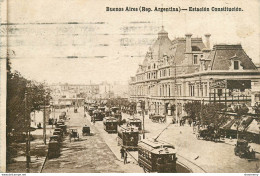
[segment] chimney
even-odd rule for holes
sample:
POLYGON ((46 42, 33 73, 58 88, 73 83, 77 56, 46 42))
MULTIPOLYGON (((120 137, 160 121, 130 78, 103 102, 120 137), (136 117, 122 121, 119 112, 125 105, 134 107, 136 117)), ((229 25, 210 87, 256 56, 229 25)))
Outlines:
POLYGON ((211 34, 206 34, 204 35, 206 39, 206 48, 209 49, 210 49, 210 38, 211 34))
POLYGON ((186 38, 186 52, 189 53, 192 51, 191 44, 191 38, 192 34, 185 34, 186 38))

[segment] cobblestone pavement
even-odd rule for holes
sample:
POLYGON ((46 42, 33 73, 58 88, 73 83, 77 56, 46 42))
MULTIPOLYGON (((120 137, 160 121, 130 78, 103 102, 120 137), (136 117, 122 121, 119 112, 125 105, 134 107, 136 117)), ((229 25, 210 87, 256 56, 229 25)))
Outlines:
MULTIPOLYGON (((236 173, 240 172, 245 173, 259 172, 260 164, 260 156, 258 152, 256 155, 256 160, 252 161, 245 159, 240 158, 234 154, 234 146, 223 142, 225 141, 216 143, 211 141, 198 140, 193 132, 193 128, 188 126, 180 126, 172 124, 164 131, 158 139, 163 140, 172 144, 176 147, 177 153, 201 167, 208 172, 221 172, 236 173)), ((169 123, 159 124, 161 123, 153 123, 146 115, 145 120, 146 138, 150 138, 155 137, 170 123, 170 120, 166 121, 169 123)), ((260 145, 254 144, 255 151, 260 151, 260 145)), ((130 115, 124 114, 124 118, 126 118, 130 115)), ((140 120, 143 118, 139 116, 140 120)))
POLYGON ((70 172, 76 172, 83 173, 81 172, 92 173, 104 173, 106 172, 119 173, 125 172, 124 168, 120 166, 121 164, 113 154, 110 149, 101 137, 99 133, 94 126, 91 125, 83 116, 83 108, 80 108, 79 113, 73 113, 73 109, 69 110, 68 115, 69 113, 70 119, 68 125, 71 128, 77 128, 80 133, 80 141, 74 141, 73 138, 71 144, 68 137, 64 140, 60 157, 55 159, 48 160, 45 165, 43 172, 63 172, 61 173, 70 172), (91 126, 91 130, 92 136, 82 136, 81 131, 82 127, 86 124, 91 126))

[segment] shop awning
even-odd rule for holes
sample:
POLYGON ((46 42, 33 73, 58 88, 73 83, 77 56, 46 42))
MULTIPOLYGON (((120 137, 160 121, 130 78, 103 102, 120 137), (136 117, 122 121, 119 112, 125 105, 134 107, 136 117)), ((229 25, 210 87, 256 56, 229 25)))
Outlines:
MULTIPOLYGON (((253 117, 249 116, 245 116, 243 117, 242 118, 242 119, 239 125, 238 130, 240 131, 242 131, 247 130, 245 129, 249 126, 253 119, 253 117)), ((237 125, 235 122, 231 127, 230 129, 233 130, 237 130, 237 125)))
POLYGON ((260 122, 256 122, 258 121, 255 119, 253 119, 253 120, 250 124, 246 130, 246 131, 251 133, 260 134, 260 122))

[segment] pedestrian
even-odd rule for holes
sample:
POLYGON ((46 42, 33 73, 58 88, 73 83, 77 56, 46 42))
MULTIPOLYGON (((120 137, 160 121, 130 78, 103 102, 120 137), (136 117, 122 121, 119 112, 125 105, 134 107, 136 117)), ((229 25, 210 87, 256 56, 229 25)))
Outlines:
POLYGON ((121 155, 121 159, 124 159, 124 148, 122 146, 120 150, 121 155))
POLYGON ((124 153, 124 164, 127 164, 127 157, 128 153, 127 155, 127 150, 125 150, 124 153))

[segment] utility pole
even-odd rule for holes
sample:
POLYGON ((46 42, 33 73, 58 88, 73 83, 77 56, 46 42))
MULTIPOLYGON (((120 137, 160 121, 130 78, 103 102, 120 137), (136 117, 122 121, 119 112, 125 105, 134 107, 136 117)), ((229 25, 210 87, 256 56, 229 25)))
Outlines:
POLYGON ((175 115, 176 119, 176 125, 178 120, 177 103, 177 88, 176 81, 177 83, 176 76, 177 71, 176 68, 177 70, 176 62, 174 63, 175 67, 175 73, 174 78, 175 76, 174 80, 175 90, 175 113, 176 117, 175 115))
POLYGON ((27 92, 25 92, 25 109, 24 116, 27 123, 26 124, 27 129, 26 134, 26 172, 29 173, 30 171, 30 141, 29 143, 30 139, 30 119, 28 119, 27 112, 27 92))
POLYGON ((46 95, 44 95, 44 105, 43 120, 43 136, 45 146, 46 144, 46 116, 45 118, 46 114, 46 106, 45 108, 46 104, 46 95))
POLYGON ((200 86, 199 84, 200 88, 200 93, 201 95, 200 98, 201 96, 200 101, 200 119, 202 122, 202 115, 201 117, 202 109, 202 95, 203 97, 202 93, 203 87, 202 86, 201 75, 199 75, 199 79, 200 83, 199 82, 200 86))
POLYGON ((144 110, 142 110, 143 120, 143 139, 145 139, 145 127, 144 122, 145 118, 144 114, 144 110))

